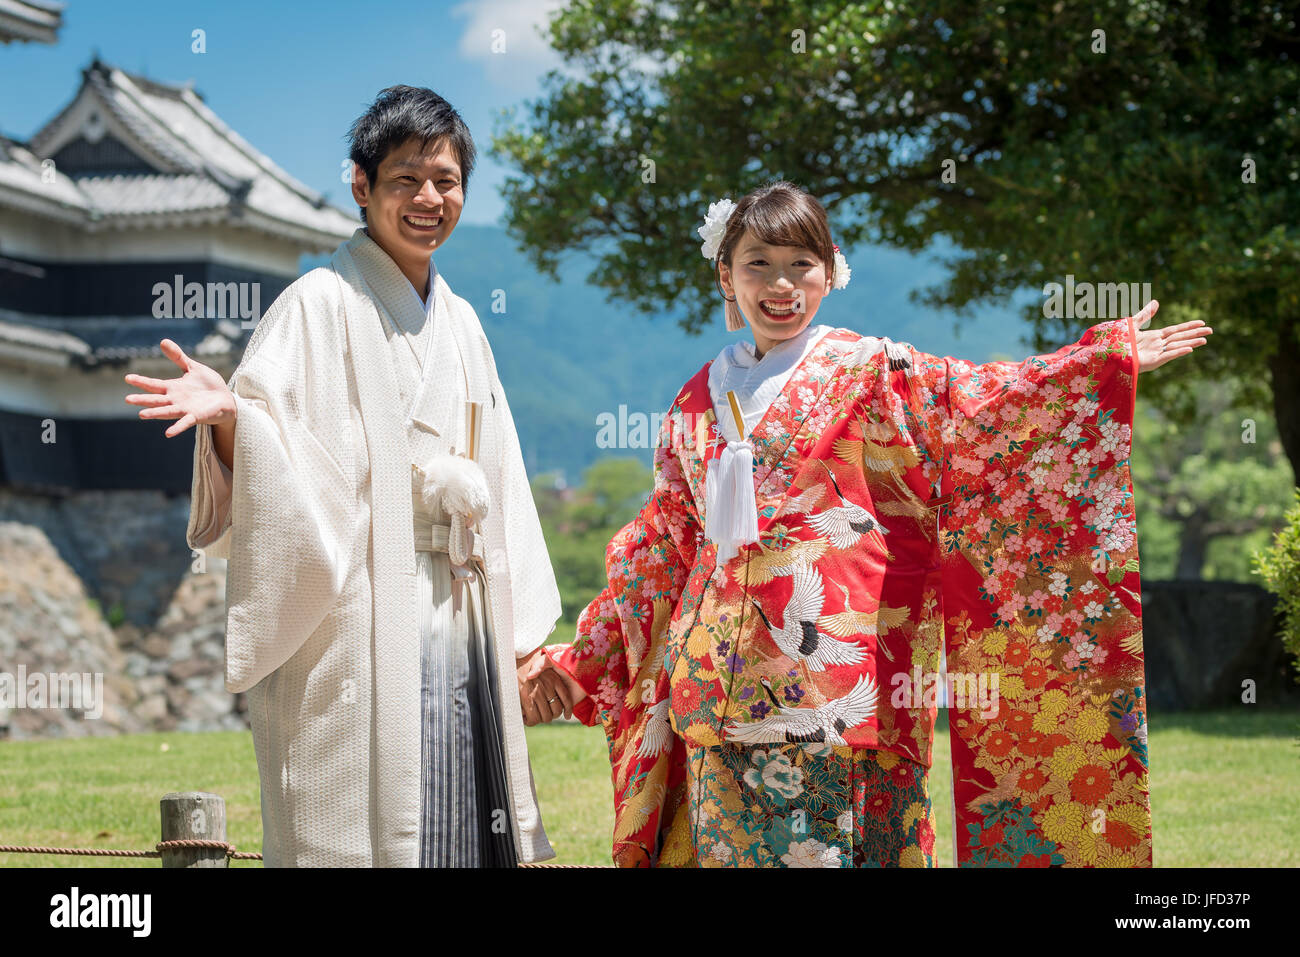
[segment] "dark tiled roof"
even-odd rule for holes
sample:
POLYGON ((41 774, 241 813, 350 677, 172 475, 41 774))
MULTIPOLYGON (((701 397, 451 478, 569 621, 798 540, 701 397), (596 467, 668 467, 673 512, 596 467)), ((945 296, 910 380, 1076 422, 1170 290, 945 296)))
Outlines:
POLYGON ((62 24, 62 10, 64 5, 60 3, 40 2, 36 0, 0 0, 0 43, 23 41, 54 44, 57 40, 57 33, 62 24))
POLYGON ((109 216, 146 215, 164 212, 189 212, 199 210, 224 210, 231 202, 231 194, 209 178, 192 174, 86 176, 77 178, 76 184, 95 210, 109 216))
POLYGON ((83 366, 124 362, 136 358, 162 355, 158 343, 163 338, 170 338, 198 360, 241 354, 253 329, 241 329, 241 322, 234 320, 195 318, 160 319, 153 317, 38 317, 0 309, 0 344, 20 345, 67 357, 68 363, 83 366))
POLYGON ((79 220, 89 229, 150 223, 168 226, 191 220, 197 211, 206 211, 216 220, 298 241, 304 252, 329 252, 360 225, 354 216, 329 204, 322 195, 293 178, 224 123, 189 85, 173 86, 131 74, 96 60, 83 73, 83 84, 75 98, 26 144, 4 139, 0 153, 0 203, 58 218, 79 220), (82 156, 106 142, 136 158, 136 172, 85 168, 42 169, 42 158, 56 156, 67 147, 82 156))

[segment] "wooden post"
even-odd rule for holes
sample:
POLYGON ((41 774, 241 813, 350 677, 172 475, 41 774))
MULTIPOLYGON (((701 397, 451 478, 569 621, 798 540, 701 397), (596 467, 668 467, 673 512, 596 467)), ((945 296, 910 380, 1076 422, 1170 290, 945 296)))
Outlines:
MULTIPOLYGON (((186 839, 226 841, 226 817, 223 797, 205 792, 190 791, 168 793, 160 800, 162 841, 186 839)), ((220 848, 164 848, 160 854, 163 868, 195 868, 228 867, 228 858, 225 850, 220 848)))

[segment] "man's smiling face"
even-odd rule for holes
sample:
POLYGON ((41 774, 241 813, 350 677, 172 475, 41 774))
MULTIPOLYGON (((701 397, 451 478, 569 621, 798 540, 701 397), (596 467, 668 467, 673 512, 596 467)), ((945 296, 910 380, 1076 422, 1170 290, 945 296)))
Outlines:
POLYGON ((380 163, 373 183, 368 182, 363 171, 355 167, 353 194, 357 204, 366 208, 366 232, 389 254, 419 291, 425 289, 430 255, 448 239, 460 217, 464 201, 461 166, 449 139, 430 144, 422 150, 419 138, 413 137, 387 154, 380 163))

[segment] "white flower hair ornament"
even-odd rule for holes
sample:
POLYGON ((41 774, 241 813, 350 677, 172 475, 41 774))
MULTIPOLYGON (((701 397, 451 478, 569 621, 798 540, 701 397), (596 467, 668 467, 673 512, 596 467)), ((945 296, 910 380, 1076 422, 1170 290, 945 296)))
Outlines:
POLYGON ((729 217, 736 208, 736 204, 728 198, 710 204, 704 223, 697 231, 704 241, 701 247, 702 255, 707 259, 716 260, 729 217))
MULTIPOLYGON (((702 239, 701 252, 704 258, 716 262, 723 237, 729 220, 737 205, 727 197, 710 204, 703 224, 696 230, 702 239)), ((851 270, 838 245, 834 245, 834 256, 832 270, 832 289, 842 289, 846 287, 851 277, 851 270)), ((727 299, 726 314, 726 326, 729 331, 736 331, 744 327, 743 318, 733 299, 727 299)))
POLYGON ((847 286, 851 276, 851 270, 838 245, 834 245, 833 281, 832 288, 841 290, 847 286))

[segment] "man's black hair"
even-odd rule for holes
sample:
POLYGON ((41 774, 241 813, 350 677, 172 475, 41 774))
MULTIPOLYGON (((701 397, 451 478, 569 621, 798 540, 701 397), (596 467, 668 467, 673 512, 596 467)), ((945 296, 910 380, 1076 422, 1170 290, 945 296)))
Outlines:
MULTIPOLYGON (((413 137, 420 138, 422 149, 447 137, 461 167, 462 193, 467 195, 469 179, 475 163, 476 151, 469 129, 458 112, 441 96, 429 89, 400 85, 384 89, 365 113, 354 122, 349 130, 350 158, 365 174, 373 190, 380 164, 387 155, 413 137)), ((366 212, 363 206, 360 211, 362 222, 366 221, 366 212)))

